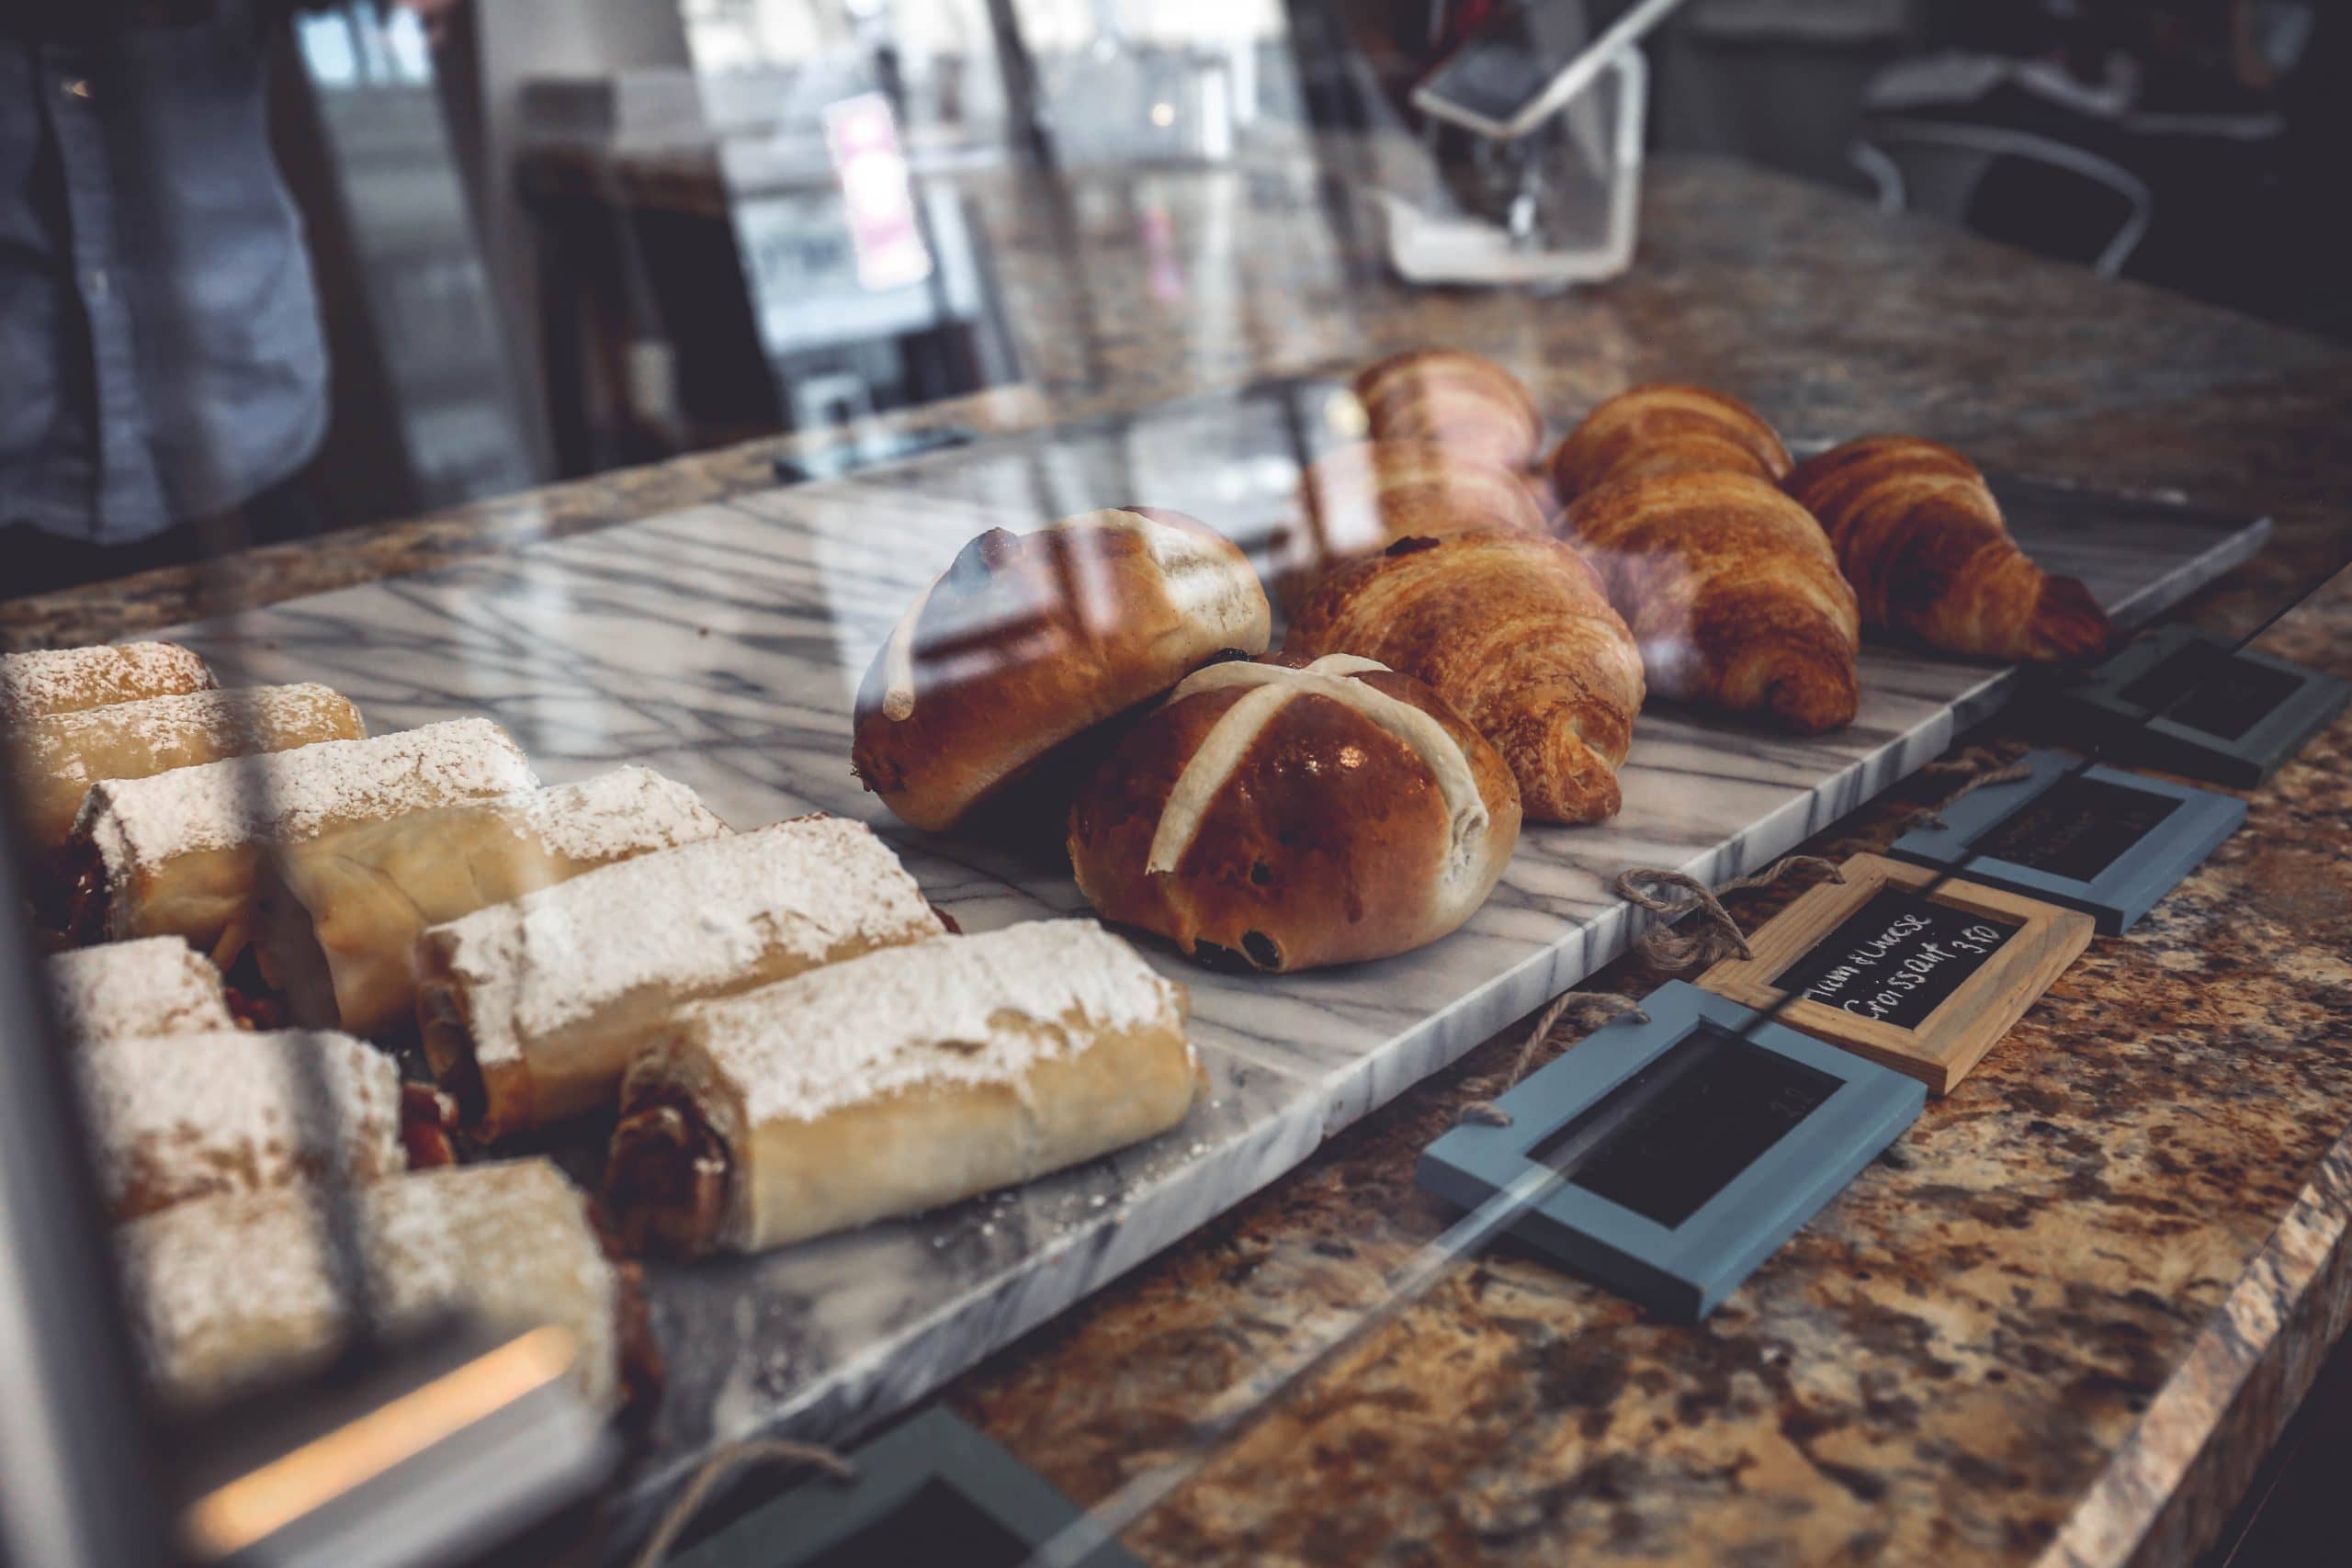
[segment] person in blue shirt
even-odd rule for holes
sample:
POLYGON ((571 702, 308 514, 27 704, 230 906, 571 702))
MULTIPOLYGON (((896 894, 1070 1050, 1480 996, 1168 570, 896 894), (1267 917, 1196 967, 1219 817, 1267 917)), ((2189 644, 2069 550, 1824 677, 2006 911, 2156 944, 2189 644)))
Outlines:
MULTIPOLYGON (((297 479, 324 436, 329 416, 326 351, 300 218, 270 152, 266 85, 269 48, 287 25, 288 6, 272 0, 37 0, 0 8, 0 600, 191 558, 207 550, 316 531, 297 479)), ((410 0, 438 21, 449 0, 410 0)))

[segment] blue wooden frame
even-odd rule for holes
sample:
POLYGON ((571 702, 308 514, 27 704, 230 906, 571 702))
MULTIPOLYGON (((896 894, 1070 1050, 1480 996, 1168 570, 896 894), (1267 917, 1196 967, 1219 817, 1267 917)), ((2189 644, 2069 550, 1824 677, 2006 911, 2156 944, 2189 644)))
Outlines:
MULTIPOLYGON (((820 1476, 794 1488, 672 1561, 673 1568, 792 1568, 814 1561, 903 1508, 933 1483, 941 1483, 1034 1552, 1082 1516, 1082 1510, 1001 1446, 943 1407, 935 1405, 889 1430, 847 1456, 857 1475, 846 1483, 820 1476)), ((1136 1557, 1110 1540, 1073 1560, 1081 1568, 1141 1568, 1136 1557)))
POLYGON ((2098 765, 2086 770, 2086 778, 2178 802, 2172 812, 2095 878, 2087 882, 1991 856, 1970 857, 1970 849, 2054 786, 2077 763, 2061 751, 2035 750, 2023 759, 2032 771, 2029 778, 1981 789, 1942 809, 1943 829, 1916 828, 1896 840, 1888 852, 1896 858, 1937 869, 1954 869, 1969 879, 2085 911, 2095 918, 2099 933, 2112 935, 2127 931, 2236 830, 2248 814, 2245 800, 2186 784, 2098 765))
POLYGON ((2083 725, 2118 757, 2240 788, 2257 788, 2352 701, 2352 682, 2253 650, 2235 649, 2225 640, 2189 626, 2175 624, 2142 636, 2091 673, 2085 683, 2052 698, 2053 712, 2063 720, 2083 725), (2241 737, 2216 737, 2168 717, 2148 718, 2144 705, 2125 702, 2120 694, 2133 682, 2188 649, 2199 644, 2232 655, 2243 663, 2292 676, 2298 687, 2241 737))
POLYGON ((1462 1124, 1432 1142, 1419 1162, 1416 1179, 1425 1190, 1472 1210, 1513 1191, 1542 1194, 1510 1227, 1513 1234, 1600 1283, 1679 1321, 1701 1320, 1921 1114, 1927 1093, 1921 1082, 1773 1022, 1762 1022, 1755 1010, 1681 981, 1672 981, 1642 1001, 1650 1021, 1613 1021, 1508 1092, 1498 1103, 1510 1125, 1462 1124), (1669 1228, 1594 1193, 1555 1179, 1530 1153, 1555 1132, 1708 1021, 1840 1081, 1831 1096, 1680 1224, 1669 1228))

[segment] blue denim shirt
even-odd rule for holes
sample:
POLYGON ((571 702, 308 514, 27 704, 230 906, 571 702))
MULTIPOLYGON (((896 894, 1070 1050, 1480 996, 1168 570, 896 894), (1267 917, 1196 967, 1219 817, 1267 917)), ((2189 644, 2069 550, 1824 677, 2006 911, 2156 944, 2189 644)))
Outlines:
POLYGON ((327 423, 325 349, 299 217, 278 175, 267 141, 264 45, 249 0, 222 0, 193 26, 128 28, 83 42, 28 41, 0 29, 0 522, 29 522, 50 532, 96 544, 131 543, 180 521, 229 509, 294 473, 315 450, 327 423))

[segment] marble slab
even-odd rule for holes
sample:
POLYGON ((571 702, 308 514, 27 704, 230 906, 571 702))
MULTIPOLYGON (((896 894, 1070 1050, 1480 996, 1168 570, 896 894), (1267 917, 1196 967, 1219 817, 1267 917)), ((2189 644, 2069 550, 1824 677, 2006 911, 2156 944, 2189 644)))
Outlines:
MULTIPOLYGON (((1715 882, 1765 863, 1915 769, 2014 693, 2016 673, 1874 646, 1864 652, 1859 719, 1840 733, 1799 740, 1661 703, 1642 716, 1624 777, 1624 813, 1601 829, 1531 828, 1496 895, 1461 932, 1423 951, 1377 964, 1274 979, 1212 975, 1158 950, 1152 959, 1190 985, 1211 1089, 1187 1124, 1159 1140, 1026 1188, 755 1258, 651 1270, 654 1323, 670 1361, 670 1387, 637 1485, 650 1498, 714 1441, 763 1428, 838 1439, 910 1401, 1272 1180, 1342 1128, 1607 962, 1636 931, 1607 883, 1634 864, 1676 869, 1715 882)), ((899 847, 931 897, 973 931, 1084 908, 1064 867, 902 829, 861 791, 847 764, 850 697, 869 657, 907 603, 974 533, 1133 501, 1193 512, 1261 553, 1282 527, 1299 460, 1346 433, 1330 385, 1303 380, 942 455, 878 474, 694 508, 437 572, 335 592, 175 631, 238 680, 322 680, 353 696, 379 730, 481 712, 507 725, 551 782, 640 761, 687 782, 740 828, 816 808, 868 819, 899 847)), ((2120 622, 2141 622, 2258 548, 2267 523, 2003 479, 1996 482, 2020 542, 2052 568, 2081 576, 2120 622)))

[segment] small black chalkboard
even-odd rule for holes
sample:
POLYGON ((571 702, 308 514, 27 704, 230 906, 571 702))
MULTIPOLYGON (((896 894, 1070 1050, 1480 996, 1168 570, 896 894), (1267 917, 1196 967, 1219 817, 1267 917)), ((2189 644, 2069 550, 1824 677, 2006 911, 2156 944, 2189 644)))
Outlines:
POLYGON ((2180 797, 2077 773, 2064 777, 1973 847, 1977 855, 2005 861, 2083 883, 2092 883, 2184 805, 2180 797))
POLYGON ((1783 990, 1801 992, 1805 998, 1899 1029, 1917 1029, 2020 929, 2018 924, 1940 902, 1904 887, 1887 886, 1838 925, 1775 982, 1783 990))
POLYGON ((2119 695, 2124 704, 2208 735, 2229 740, 2240 739, 2297 693, 2302 683, 2292 671, 2248 661, 2228 649, 2203 642, 2188 642, 2179 646, 2154 667, 2124 686, 2119 695))
POLYGON ((946 1483, 934 1479, 921 1486, 894 1511, 857 1529, 807 1561, 807 1568, 875 1568, 878 1564, 956 1563, 961 1568, 1018 1568, 1033 1555, 1033 1545, 946 1483))
POLYGON ((1841 1081, 1795 1059, 1757 1045, 1712 1022, 1703 1023, 1530 1151, 1532 1158, 1564 1173, 1573 1184, 1670 1229, 1682 1224, 1835 1093, 1841 1081))

